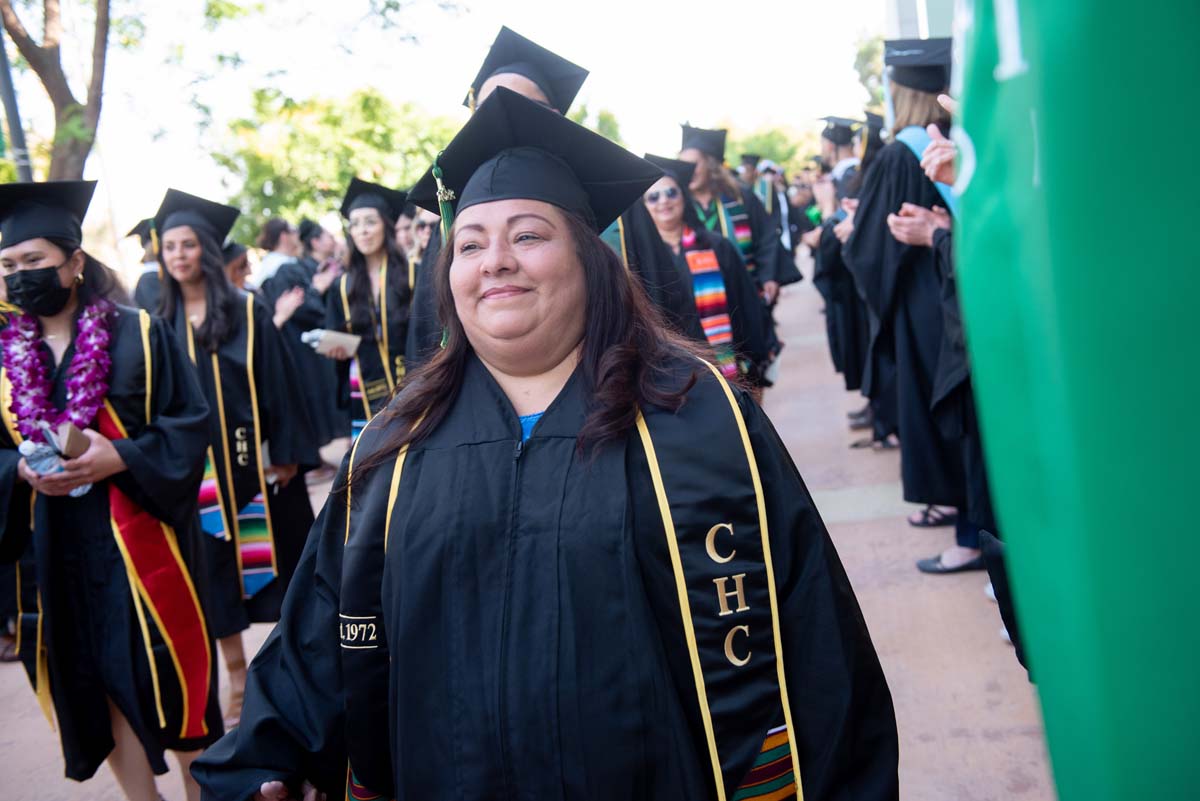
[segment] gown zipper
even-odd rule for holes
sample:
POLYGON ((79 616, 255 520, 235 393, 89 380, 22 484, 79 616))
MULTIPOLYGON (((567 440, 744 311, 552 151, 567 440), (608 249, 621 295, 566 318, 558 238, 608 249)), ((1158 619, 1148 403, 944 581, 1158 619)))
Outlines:
POLYGON ((507 727, 507 663, 511 584, 515 545, 515 538, 519 515, 519 504, 521 460, 524 450, 524 440, 519 439, 514 449, 510 501, 511 514, 507 532, 508 538, 508 549, 505 570, 505 578, 502 615, 501 646, 498 688, 498 712, 500 757, 504 786, 504 798, 510 799, 514 798, 507 727))

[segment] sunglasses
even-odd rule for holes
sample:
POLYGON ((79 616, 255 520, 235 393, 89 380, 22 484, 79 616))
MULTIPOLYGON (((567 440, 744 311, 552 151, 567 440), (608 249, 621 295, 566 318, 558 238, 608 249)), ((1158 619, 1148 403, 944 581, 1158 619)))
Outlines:
POLYGON ((416 225, 416 229, 421 231, 432 228, 434 227, 435 223, 429 222, 418 222, 416 225))
POLYGON ((646 203, 652 205, 657 203, 661 200, 674 200, 680 196, 680 190, 675 187, 670 187, 662 191, 654 191, 648 192, 645 196, 646 203))

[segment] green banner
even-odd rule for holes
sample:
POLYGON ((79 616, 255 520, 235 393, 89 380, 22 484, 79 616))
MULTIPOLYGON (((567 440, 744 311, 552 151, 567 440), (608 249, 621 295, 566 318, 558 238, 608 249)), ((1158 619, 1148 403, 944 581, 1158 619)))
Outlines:
POLYGON ((1200 160, 1196 157, 1199 1, 1173 0, 1132 6, 1112 0, 963 0, 955 21, 962 60, 962 219, 957 235, 959 286, 1000 526, 1009 550, 1018 612, 1043 706, 1059 796, 1070 801, 1200 798, 1195 755, 1200 739, 1200 439, 1197 429, 1200 360, 1197 303, 1200 298, 1200 160))

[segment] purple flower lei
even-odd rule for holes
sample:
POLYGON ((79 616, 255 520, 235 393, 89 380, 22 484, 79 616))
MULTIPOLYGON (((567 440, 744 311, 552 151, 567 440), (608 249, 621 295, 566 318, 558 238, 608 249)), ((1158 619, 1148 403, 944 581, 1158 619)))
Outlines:
POLYGON ((40 327, 36 318, 25 313, 11 315, 9 326, 0 331, 0 347, 3 353, 3 364, 12 388, 11 409, 22 437, 41 442, 42 434, 36 423, 44 420, 53 430, 67 420, 82 429, 91 425, 108 392, 108 380, 111 364, 108 348, 110 342, 109 319, 115 308, 111 302, 101 299, 86 307, 78 319, 74 353, 68 373, 66 410, 57 410, 51 398, 52 390, 46 360, 39 347, 40 327))

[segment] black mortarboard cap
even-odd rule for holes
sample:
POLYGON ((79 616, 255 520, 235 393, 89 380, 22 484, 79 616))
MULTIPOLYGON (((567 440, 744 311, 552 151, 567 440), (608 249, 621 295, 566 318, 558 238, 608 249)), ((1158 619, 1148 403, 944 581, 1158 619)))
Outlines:
POLYGON ((696 128, 685 123, 681 126, 682 130, 681 151, 693 148, 712 156, 722 162, 724 161, 727 133, 723 128, 715 130, 696 128))
POLYGON ((750 166, 757 167, 757 165, 762 159, 761 155, 754 153, 742 153, 741 160, 742 163, 750 166))
POLYGON ((695 163, 651 154, 645 154, 644 159, 653 164, 675 179, 684 189, 689 187, 696 168, 695 163))
POLYGON ((865 124, 867 128, 880 131, 884 128, 885 120, 883 116, 869 111, 865 112, 866 121, 865 124))
POLYGON ((469 107, 474 107, 474 99, 488 79, 497 73, 512 73, 521 75, 535 83, 542 91, 556 110, 565 114, 588 76, 588 71, 535 43, 506 27, 502 26, 471 86, 471 91, 463 103, 469 107))
POLYGON ((822 137, 839 146, 850 145, 853 139, 854 128, 861 125, 860 121, 834 116, 828 116, 821 118, 826 123, 826 127, 822 132, 822 137))
POLYGON ((950 38, 914 39, 885 41, 884 63, 892 80, 905 87, 928 93, 943 92, 949 85, 952 43, 950 38))
POLYGON ((385 187, 381 185, 361 180, 356 177, 351 180, 340 209, 342 216, 348 219, 351 211, 362 208, 374 208, 393 223, 401 214, 409 200, 405 192, 385 187))
POLYGON ((144 242, 151 239, 154 225, 154 218, 147 218, 140 221, 131 229, 125 235, 126 238, 136 236, 144 242))
POLYGON ((54 239, 70 243, 77 247, 82 243, 82 223, 95 189, 96 181, 54 181, 41 183, 33 182, 0 184, 0 246, 7 247, 35 238, 54 239))
POLYGON ((516 198, 544 201, 580 215, 592 222, 598 232, 606 228, 663 174, 661 170, 618 145, 527 98, 502 87, 489 97, 439 156, 436 163, 411 190, 410 199, 419 206, 439 214, 437 179, 433 170, 439 169, 444 188, 454 194, 448 202, 456 213, 479 203, 516 198))
POLYGON ((160 206, 154 217, 154 226, 160 238, 173 228, 186 225, 211 237, 218 247, 222 245, 240 214, 239 209, 174 189, 168 189, 160 206))

